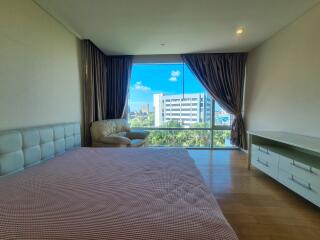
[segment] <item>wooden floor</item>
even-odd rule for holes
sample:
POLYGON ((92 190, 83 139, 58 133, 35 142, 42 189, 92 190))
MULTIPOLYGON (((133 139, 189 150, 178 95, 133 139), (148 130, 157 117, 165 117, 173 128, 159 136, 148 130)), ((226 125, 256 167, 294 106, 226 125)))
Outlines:
POLYGON ((247 170, 247 154, 236 150, 189 150, 190 155, 195 159, 197 165, 210 189, 212 190, 224 214, 241 240, 255 239, 260 240, 285 240, 283 239, 296 240, 300 239, 307 240, 320 239, 320 208, 313 205, 259 171, 254 169, 247 170))

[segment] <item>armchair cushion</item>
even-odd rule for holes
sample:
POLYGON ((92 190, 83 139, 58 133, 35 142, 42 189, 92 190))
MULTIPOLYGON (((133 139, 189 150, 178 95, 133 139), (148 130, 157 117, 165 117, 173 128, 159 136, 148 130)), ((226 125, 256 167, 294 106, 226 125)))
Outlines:
POLYGON ((133 139, 135 140, 131 140, 131 144, 130 147, 140 147, 144 145, 145 143, 145 141, 141 139, 133 139))
POLYGON ((149 132, 141 130, 129 130, 131 131, 127 132, 126 136, 130 139, 146 139, 149 134, 149 132))
POLYGON ((110 134, 112 135, 102 137, 100 138, 100 142, 102 143, 111 144, 115 144, 128 145, 132 142, 131 141, 129 138, 117 135, 118 134, 110 134))
POLYGON ((94 122, 91 127, 91 132, 92 140, 95 141, 99 141, 100 138, 105 136, 109 136, 111 134, 122 132, 126 132, 130 130, 130 128, 126 120, 124 119, 114 119, 110 120, 103 120, 94 122))
POLYGON ((128 137, 127 134, 127 132, 117 132, 119 133, 115 133, 118 135, 124 137, 128 137))

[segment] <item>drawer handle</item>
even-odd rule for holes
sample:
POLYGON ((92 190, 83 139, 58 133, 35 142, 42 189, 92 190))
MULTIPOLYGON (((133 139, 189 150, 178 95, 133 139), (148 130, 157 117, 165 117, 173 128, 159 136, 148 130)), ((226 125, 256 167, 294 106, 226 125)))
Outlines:
POLYGON ((291 165, 297 168, 310 173, 316 175, 318 175, 313 171, 311 166, 308 168, 303 167, 296 164, 294 160, 291 164, 290 162, 291 165))
POLYGON ((259 151, 266 154, 270 154, 269 153, 268 149, 266 150, 261 149, 260 145, 259 147, 259 151))
POLYGON ((308 190, 312 191, 312 188, 310 183, 306 184, 302 183, 294 178, 293 174, 291 177, 292 178, 289 178, 291 181, 300 186, 308 190))
POLYGON ((269 166, 268 162, 265 162, 261 161, 258 157, 257 162, 258 162, 266 167, 270 167, 269 166))

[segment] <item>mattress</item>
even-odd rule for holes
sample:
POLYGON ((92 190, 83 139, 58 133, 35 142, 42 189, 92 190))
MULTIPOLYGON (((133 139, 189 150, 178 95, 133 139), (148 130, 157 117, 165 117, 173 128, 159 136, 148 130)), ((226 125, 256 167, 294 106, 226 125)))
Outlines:
POLYGON ((214 197, 205 184, 193 161, 189 156, 187 151, 182 149, 160 149, 136 148, 120 149, 106 148, 79 148, 41 164, 29 168, 21 172, 0 178, 0 239, 92 239, 125 240, 133 239, 146 240, 164 239, 169 240, 177 240, 188 239, 192 240, 229 239, 237 239, 236 235, 224 217, 214 197))

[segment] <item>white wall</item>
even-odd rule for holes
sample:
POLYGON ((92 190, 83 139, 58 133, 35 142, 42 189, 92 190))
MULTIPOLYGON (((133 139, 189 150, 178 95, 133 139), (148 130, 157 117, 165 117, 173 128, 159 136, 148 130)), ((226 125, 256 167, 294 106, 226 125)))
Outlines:
POLYGON ((0 129, 6 129, 45 124, 74 121, 80 121, 81 117, 81 97, 79 63, 79 40, 31 0, 1 0, 0 7, 0 104, 0 129))
POLYGON ((133 61, 134 64, 143 64, 147 63, 152 64, 171 63, 183 63, 183 61, 180 55, 176 54, 165 54, 163 55, 138 55, 134 56, 133 61))
POLYGON ((247 69, 246 96, 245 118, 248 130, 279 130, 313 136, 320 137, 320 31, 320 5, 318 5, 303 16, 268 40, 249 54, 247 69))

